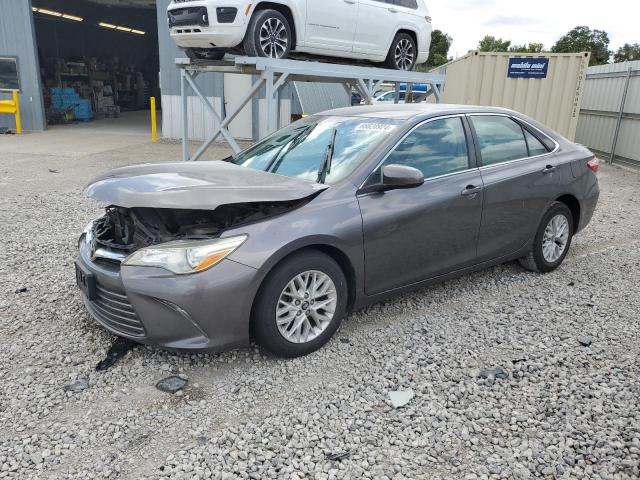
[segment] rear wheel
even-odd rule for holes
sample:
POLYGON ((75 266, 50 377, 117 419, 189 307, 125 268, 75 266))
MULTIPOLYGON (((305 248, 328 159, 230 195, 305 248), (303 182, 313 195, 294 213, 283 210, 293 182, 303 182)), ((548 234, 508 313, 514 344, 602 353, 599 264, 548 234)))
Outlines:
POLYGON ((339 326, 346 309, 347 297, 347 284, 345 276, 340 267, 332 258, 318 251, 308 250, 296 254, 286 259, 273 270, 265 280, 254 306, 252 322, 254 336, 258 344, 275 355, 288 358, 306 355, 318 349, 328 342, 339 326))
POLYGON ((220 49, 194 48, 186 48, 185 52, 188 58, 196 60, 221 60, 225 56, 226 52, 220 49))
POLYGON ((411 71, 414 70, 417 59, 417 47, 415 41, 411 35, 402 32, 397 34, 392 43, 386 59, 384 63, 385 67, 390 69, 411 71))
POLYGON ((282 59, 288 58, 293 41, 293 34, 291 26, 285 16, 273 9, 267 9, 255 12, 250 22, 243 44, 245 52, 248 56, 257 57, 265 57, 282 59))
POLYGON ((519 263, 528 270, 545 273, 553 271, 561 265, 569 251, 574 231, 573 218, 572 214, 568 207, 563 203, 559 202, 554 202, 551 206, 543 218, 537 232, 535 237, 532 251, 526 256, 520 259, 519 263))

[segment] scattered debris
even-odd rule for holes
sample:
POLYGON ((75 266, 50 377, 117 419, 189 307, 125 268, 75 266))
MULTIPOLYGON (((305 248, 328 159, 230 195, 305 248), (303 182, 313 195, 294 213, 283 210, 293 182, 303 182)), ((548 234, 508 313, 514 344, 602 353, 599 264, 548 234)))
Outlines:
POLYGON ((572 286, 571 287, 575 286, 575 281, 574 283, 573 281, 569 283, 568 286, 572 286))
POLYGON ((351 456, 352 452, 350 451, 346 451, 344 452, 327 454, 326 456, 326 460, 339 462, 351 456))
POLYGON ((351 343, 350 339, 345 337, 341 338, 340 337, 340 342, 346 344, 347 344, 351 343))
POLYGON ((583 336, 578 338, 578 341, 582 347, 587 347, 591 346, 592 342, 592 340, 591 338, 586 336, 583 336))
POLYGON ((16 294, 23 293, 28 291, 28 288, 26 287, 20 287, 15 290, 15 292, 16 294))
POLYGON ((520 363, 523 363, 527 361, 527 358, 525 357, 518 357, 520 358, 513 359, 512 362, 515 366, 516 365, 520 363))
POLYGON ((156 384, 156 388, 164 392, 174 394, 178 392, 184 388, 188 381, 178 376, 172 376, 161 380, 156 384))
POLYGON ((105 371, 112 367, 116 362, 124 356, 137 345, 134 341, 119 337, 114 341, 105 358, 97 364, 96 371, 105 371))
POLYGON ((196 438, 198 445, 205 445, 209 442, 209 438, 205 436, 200 436, 196 438))
POLYGON ((49 168, 48 171, 51 173, 53 173, 56 174, 60 172, 58 170, 49 168))
POLYGON ((491 370, 484 370, 479 373, 479 378, 492 379, 509 379, 509 374, 503 368, 499 367, 491 370))
POLYGON ((64 386, 64 391, 67 392, 77 393, 82 391, 88 388, 89 387, 89 383, 88 379, 84 378, 82 378, 75 381, 75 382, 64 386))
POLYGON ((410 389, 405 391, 393 391, 389 392, 389 396, 393 407, 397 409, 406 406, 415 396, 414 391, 410 389))

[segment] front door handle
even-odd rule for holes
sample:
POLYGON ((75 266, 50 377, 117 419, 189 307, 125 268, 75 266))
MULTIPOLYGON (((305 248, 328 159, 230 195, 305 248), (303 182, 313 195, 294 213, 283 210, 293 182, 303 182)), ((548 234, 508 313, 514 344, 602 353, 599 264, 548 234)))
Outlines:
POLYGON ((474 196, 476 195, 482 191, 482 187, 481 186, 469 185, 461 192, 462 196, 474 196))
POLYGON ((356 1, 354 0, 344 0, 345 3, 352 5, 356 3, 356 1))
POLYGON ((388 7, 388 11, 392 13, 398 13, 398 10, 394 8, 390 7, 389 9, 388 7))
POLYGON ((557 167, 551 165, 547 165, 542 171, 542 173, 546 175, 554 173, 556 171, 557 167))

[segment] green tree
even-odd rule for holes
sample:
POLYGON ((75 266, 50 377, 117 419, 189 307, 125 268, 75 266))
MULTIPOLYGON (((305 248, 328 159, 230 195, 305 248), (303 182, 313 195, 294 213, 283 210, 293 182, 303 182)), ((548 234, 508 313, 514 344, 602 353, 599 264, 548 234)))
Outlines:
POLYGON ((538 53, 543 52, 544 48, 543 43, 531 43, 523 45, 516 45, 512 46, 509 50, 510 52, 533 53, 538 53))
POLYGON ((487 35, 479 42, 478 49, 483 52, 505 52, 509 51, 511 44, 510 40, 497 39, 495 36, 487 35))
POLYGON ((586 26, 578 26, 560 38, 552 48, 552 52, 561 53, 572 53, 586 51, 591 52, 590 65, 600 65, 608 62, 612 52, 608 51, 610 42, 608 34, 604 31, 590 28, 586 26))
POLYGON ((448 54, 452 43, 452 37, 442 31, 435 29, 431 35, 431 44, 429 56, 425 66, 428 68, 434 68, 447 63, 449 60, 448 54))
POLYGON ((634 44, 630 44, 626 43, 626 44, 618 49, 614 56, 614 60, 616 63, 628 61, 640 60, 640 44, 636 43, 634 44))

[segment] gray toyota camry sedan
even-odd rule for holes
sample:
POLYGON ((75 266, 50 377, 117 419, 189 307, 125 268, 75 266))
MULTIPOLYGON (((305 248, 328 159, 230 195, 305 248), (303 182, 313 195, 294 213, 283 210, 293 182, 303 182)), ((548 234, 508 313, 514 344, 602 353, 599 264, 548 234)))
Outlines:
POLYGON ((93 180, 85 193, 107 206, 104 214, 86 227, 79 242, 76 276, 86 307, 97 322, 118 336, 167 348, 221 350, 246 345, 252 340, 278 356, 295 357, 317 350, 332 337, 345 313, 401 292, 516 259, 527 269, 544 273, 556 269, 567 255, 573 236, 588 225, 598 201, 597 160, 589 150, 568 140, 526 116, 504 109, 447 105, 414 104, 347 108, 307 117, 279 131, 241 153, 224 161, 148 164, 115 169, 93 180))

